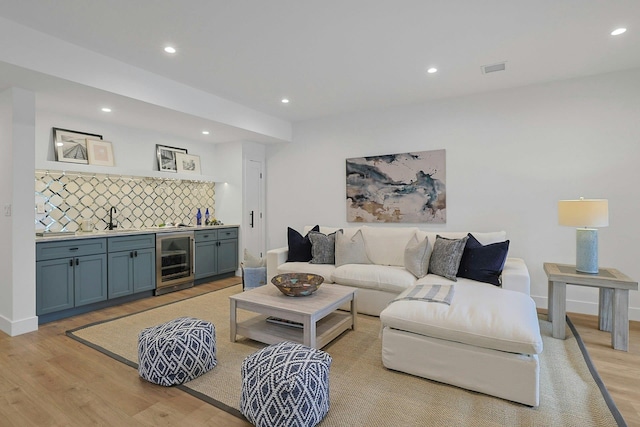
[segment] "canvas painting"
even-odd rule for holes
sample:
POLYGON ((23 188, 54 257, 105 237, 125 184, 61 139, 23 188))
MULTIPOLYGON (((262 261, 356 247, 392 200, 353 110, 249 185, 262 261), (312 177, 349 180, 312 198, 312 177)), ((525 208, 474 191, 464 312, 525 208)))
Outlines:
POLYGON ((355 158, 346 159, 346 187, 347 221, 352 222, 387 223, 446 223, 446 189, 445 150, 426 151, 355 158))

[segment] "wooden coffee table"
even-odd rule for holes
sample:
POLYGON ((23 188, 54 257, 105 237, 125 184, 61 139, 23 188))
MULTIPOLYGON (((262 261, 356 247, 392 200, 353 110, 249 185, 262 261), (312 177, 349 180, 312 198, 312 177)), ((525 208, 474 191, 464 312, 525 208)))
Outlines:
POLYGON ((320 349, 348 329, 356 330, 356 288, 323 283, 313 295, 302 297, 290 297, 283 295, 274 285, 268 284, 230 297, 230 340, 235 343, 237 334, 268 344, 274 344, 286 340, 301 343, 308 346, 320 349), (237 322, 237 308, 262 314, 242 322, 237 322), (267 322, 268 316, 300 323, 302 327, 290 326, 267 322), (337 310, 349 302, 350 311, 337 310))

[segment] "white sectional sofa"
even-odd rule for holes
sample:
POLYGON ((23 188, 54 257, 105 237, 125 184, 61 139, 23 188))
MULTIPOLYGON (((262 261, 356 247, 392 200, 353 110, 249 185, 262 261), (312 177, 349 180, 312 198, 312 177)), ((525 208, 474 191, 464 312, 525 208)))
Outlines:
MULTIPOLYGON (((437 233, 443 237, 457 239, 467 236, 468 232, 426 232, 414 227, 375 227, 366 226, 343 228, 344 236, 351 239, 360 229, 363 237, 366 253, 372 264, 348 264, 337 267, 333 264, 312 264, 308 262, 287 262, 288 254, 288 247, 270 250, 267 254, 267 282, 270 283, 272 277, 278 274, 298 272, 322 274, 325 283, 334 283, 358 288, 358 311, 365 314, 379 316, 381 311, 399 294, 415 284, 455 283, 433 273, 419 279, 404 268, 404 252, 407 244, 415 235, 419 241, 428 236, 429 242, 435 242, 437 233)), ((524 261, 518 258, 507 258, 502 275, 502 288, 519 292, 529 295, 530 289, 530 277, 524 261)), ((472 233, 476 239, 485 245, 506 240, 506 231, 472 233)), ((462 278, 458 278, 456 283, 461 284, 470 282, 480 286, 493 287, 493 285, 462 278)), ((339 229, 320 226, 320 233, 329 234, 339 229)), ((306 235, 313 226, 306 226, 302 234, 306 235)))
MULTIPOLYGON (((532 406, 539 405, 539 355, 542 351, 542 342, 534 301, 529 297, 530 277, 523 259, 507 257, 500 279, 500 286, 459 277, 455 281, 430 273, 418 278, 405 267, 405 251, 410 241, 422 242, 426 238, 433 246, 437 235, 451 239, 462 239, 468 232, 426 232, 413 227, 381 227, 363 226, 343 229, 344 235, 339 238, 344 245, 345 237, 364 247, 367 263, 323 264, 304 262, 287 262, 288 248, 271 249, 267 254, 267 281, 277 274, 295 272, 308 272, 322 275, 327 283, 334 283, 357 288, 357 306, 359 312, 380 317, 382 328, 382 361, 385 367, 532 406), (410 300, 392 301, 413 293, 422 285, 453 285, 455 291, 449 304, 410 300)), ((472 232, 473 237, 483 246, 506 241, 506 232, 500 231, 487 233, 472 232)), ((336 228, 320 227, 320 232, 326 234, 334 232, 336 228)), ((302 234, 307 234, 312 227, 307 226, 302 234)), ((343 255, 335 258, 348 259, 343 255)))

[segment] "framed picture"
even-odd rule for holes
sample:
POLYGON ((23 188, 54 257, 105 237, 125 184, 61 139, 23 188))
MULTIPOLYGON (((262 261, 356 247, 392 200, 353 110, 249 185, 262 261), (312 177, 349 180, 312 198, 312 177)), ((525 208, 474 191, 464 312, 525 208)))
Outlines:
POLYGON ((106 141, 94 140, 88 138, 86 139, 88 158, 89 164, 94 165, 110 166, 114 166, 114 161, 113 150, 111 142, 106 141))
POLYGON ((436 150, 372 156, 346 159, 346 209, 348 222, 396 223, 423 223, 446 224, 446 150, 436 150))
POLYGON ((156 145, 157 156, 158 162, 158 170, 161 171, 177 172, 176 153, 180 153, 187 154, 187 150, 185 149, 161 145, 156 145))
POLYGON ((88 158, 86 142, 87 139, 96 140, 102 140, 102 135, 93 134, 81 132, 58 128, 53 128, 53 137, 57 161, 66 162, 86 164, 88 163, 88 158))
POLYGON ((199 174, 201 173, 200 162, 200 157, 196 155, 192 155, 181 153, 176 153, 177 172, 182 173, 188 173, 199 174))

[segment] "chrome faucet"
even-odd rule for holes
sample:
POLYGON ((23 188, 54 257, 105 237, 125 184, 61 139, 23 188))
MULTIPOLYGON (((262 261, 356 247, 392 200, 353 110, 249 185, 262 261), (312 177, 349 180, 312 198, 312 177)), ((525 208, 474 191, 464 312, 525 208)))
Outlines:
POLYGON ((117 212, 116 208, 112 206, 110 209, 109 214, 109 218, 108 229, 110 230, 114 230, 112 229, 117 228, 117 225, 114 225, 113 222, 113 213, 117 213, 117 212))

